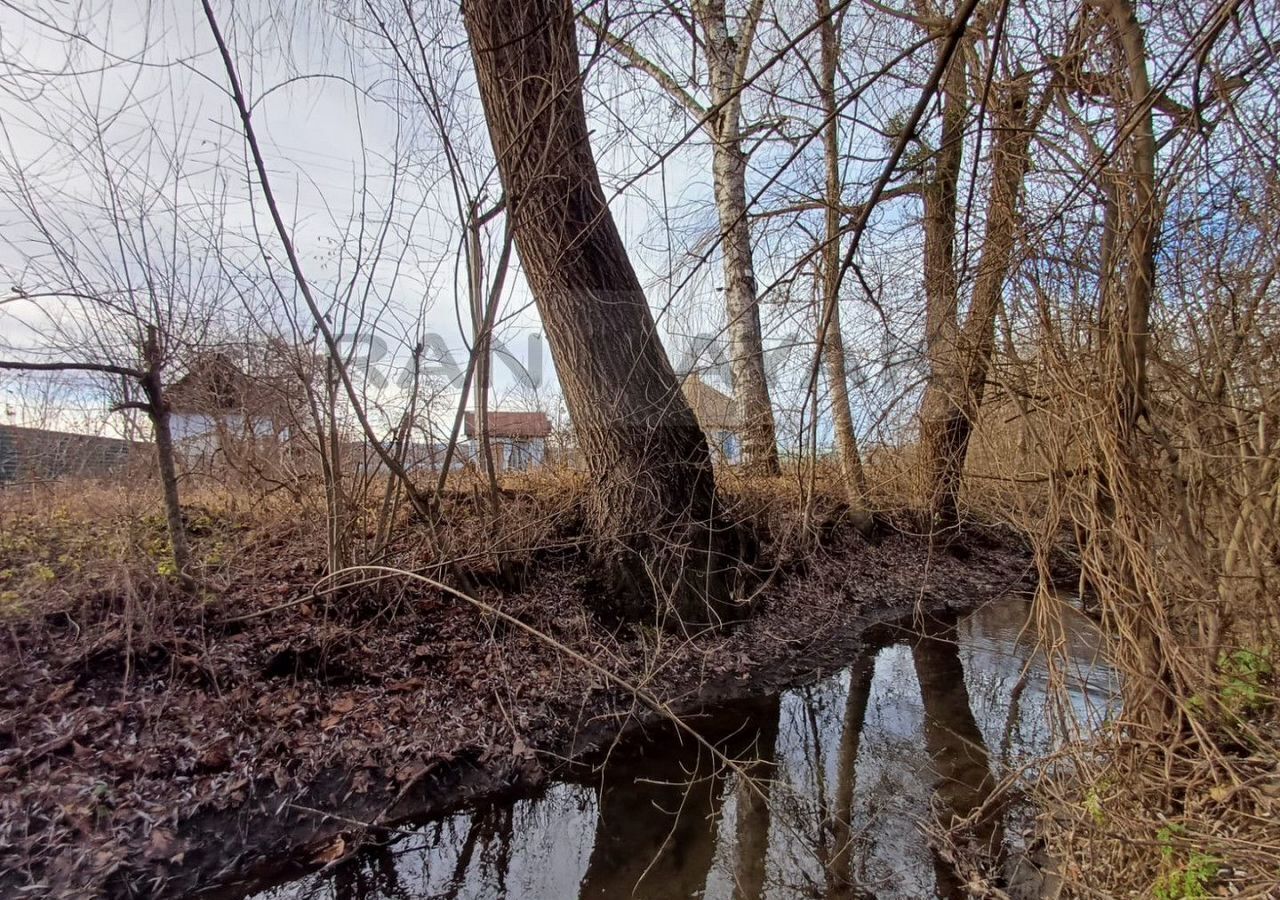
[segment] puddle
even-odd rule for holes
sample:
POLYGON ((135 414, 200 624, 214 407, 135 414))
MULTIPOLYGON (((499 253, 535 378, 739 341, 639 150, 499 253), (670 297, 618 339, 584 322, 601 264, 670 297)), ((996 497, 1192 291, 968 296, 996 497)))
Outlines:
MULTIPOLYGON (((981 805, 996 781, 1075 731, 1099 725, 1119 685, 1099 656, 1094 632, 1086 620, 1064 605, 1063 670, 1051 673, 1024 601, 1011 599, 991 603, 948 626, 933 626, 927 635, 909 634, 814 684, 722 711, 697 726, 725 755, 741 761, 755 788, 694 741, 666 732, 615 750, 606 764, 527 799, 488 806, 418 826, 386 846, 370 849, 345 866, 258 893, 260 900, 457 898, 461 900, 560 900, 573 897, 734 900, 738 898, 949 898, 963 895, 950 869, 933 851, 922 826, 940 817, 967 816, 981 805)), ((1016 855, 1022 830, 1017 813, 1008 810, 974 826, 971 839, 1016 855)))

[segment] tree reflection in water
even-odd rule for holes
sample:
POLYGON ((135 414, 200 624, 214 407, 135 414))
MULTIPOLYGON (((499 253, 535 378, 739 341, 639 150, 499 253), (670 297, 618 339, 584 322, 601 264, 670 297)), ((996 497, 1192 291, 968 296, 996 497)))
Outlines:
MULTIPOLYGON (((935 795, 939 802, 943 827, 949 830, 958 823, 975 817, 971 832, 979 851, 996 856, 1003 842, 999 814, 986 806, 995 786, 988 749, 973 713, 956 636, 956 622, 954 618, 932 623, 912 644, 912 657, 924 707, 924 735, 935 778, 935 795)), ((946 897, 962 898, 966 893, 953 865, 944 859, 934 847, 932 851, 938 895, 946 897)))
MULTIPOLYGON (((1045 750, 1044 736, 1033 728, 1051 702, 1031 641, 1022 639, 1026 605, 1012 601, 971 615, 958 630, 955 618, 931 621, 917 634, 858 659, 838 675, 700 720, 699 728, 724 754, 741 762, 755 787, 747 786, 704 748, 673 731, 659 729, 646 741, 617 748, 602 769, 550 787, 538 797, 479 809, 424 826, 411 838, 367 852, 339 870, 265 892, 271 898, 510 900, 629 898, 732 900, 808 897, 843 900, 962 896, 962 885, 949 863, 933 849, 922 828, 937 815, 943 828, 959 823, 964 842, 997 856, 1005 848, 1003 811, 988 802, 996 781, 985 736, 1001 745, 1001 765, 1009 764, 1010 749, 1045 750)), ((1069 702, 1080 712, 1112 687, 1097 680, 1080 677, 1069 702)), ((1091 650, 1084 640, 1077 655, 1083 666, 1091 650)))

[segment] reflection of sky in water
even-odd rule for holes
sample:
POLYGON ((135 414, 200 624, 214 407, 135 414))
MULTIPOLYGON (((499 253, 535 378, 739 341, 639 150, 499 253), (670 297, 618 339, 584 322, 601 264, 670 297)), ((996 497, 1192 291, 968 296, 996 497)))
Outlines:
POLYGON ((1063 645, 1067 652, 1066 692, 1055 692, 1021 600, 991 603, 959 623, 955 632, 958 646, 934 641, 931 657, 907 643, 884 647, 873 659, 751 711, 750 728, 728 741, 727 753, 750 758, 749 743, 759 739, 761 756, 774 755, 766 806, 690 745, 682 749, 670 735, 647 749, 641 762, 616 763, 599 782, 553 785, 540 796, 426 824, 407 836, 338 870, 263 892, 263 898, 436 898, 557 900, 575 897, 707 898, 836 896, 894 898, 929 897, 939 892, 934 857, 921 826, 940 802, 973 794, 936 793, 941 778, 972 783, 973 760, 1002 776, 1021 761, 1051 748, 1066 723, 1098 724, 1115 686, 1108 671, 1096 662, 1097 650, 1087 622, 1068 611, 1063 645), (852 887, 836 890, 832 871, 845 872, 852 887), (847 814, 836 810, 851 797, 847 814))

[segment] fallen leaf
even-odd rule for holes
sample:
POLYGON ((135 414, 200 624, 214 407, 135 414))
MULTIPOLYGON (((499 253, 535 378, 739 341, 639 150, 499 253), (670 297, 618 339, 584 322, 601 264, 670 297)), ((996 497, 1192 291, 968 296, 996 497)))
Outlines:
POLYGON ((197 759, 197 765, 203 769, 211 771, 220 771, 229 767, 231 762, 230 743, 226 738, 215 742, 201 750, 197 759))
POLYGON ((47 699, 47 703, 54 704, 59 703, 67 698, 75 689, 75 681, 71 680, 60 685, 51 692, 47 699))
POLYGON ((176 838, 170 830, 158 827, 152 831, 145 851, 146 858, 155 861, 168 860, 176 854, 176 838))
POLYGON ((351 712, 355 707, 355 702, 352 697, 348 696, 337 700, 332 704, 331 711, 337 714, 343 714, 351 712))
POLYGON ((312 857, 312 862, 318 864, 326 864, 341 858, 346 853, 346 841, 343 835, 339 835, 315 852, 312 857))

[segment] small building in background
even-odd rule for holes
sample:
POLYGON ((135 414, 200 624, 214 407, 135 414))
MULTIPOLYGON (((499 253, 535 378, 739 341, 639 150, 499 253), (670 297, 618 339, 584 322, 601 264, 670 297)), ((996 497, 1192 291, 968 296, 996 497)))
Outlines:
MULTIPOLYGON (((552 432, 550 419, 545 412, 495 411, 487 413, 487 429, 494 466, 497 471, 520 471, 542 466, 547 458, 547 440, 552 432)), ((465 437, 472 442, 472 458, 478 458, 480 453, 476 414, 468 411, 465 416, 464 429, 465 437)))
POLYGON ((690 405, 707 440, 714 462, 736 464, 741 460, 741 427, 735 404, 731 397, 704 382, 697 373, 689 372, 682 381, 682 391, 690 405))
POLYGON ((289 410, 288 393, 291 386, 280 383, 280 378, 249 376, 227 354, 216 352, 205 355, 194 363, 185 375, 166 389, 166 397, 170 410, 170 426, 175 445, 189 464, 212 461, 219 454, 234 462, 245 455, 256 456, 263 448, 271 455, 289 440, 292 417, 289 410))

